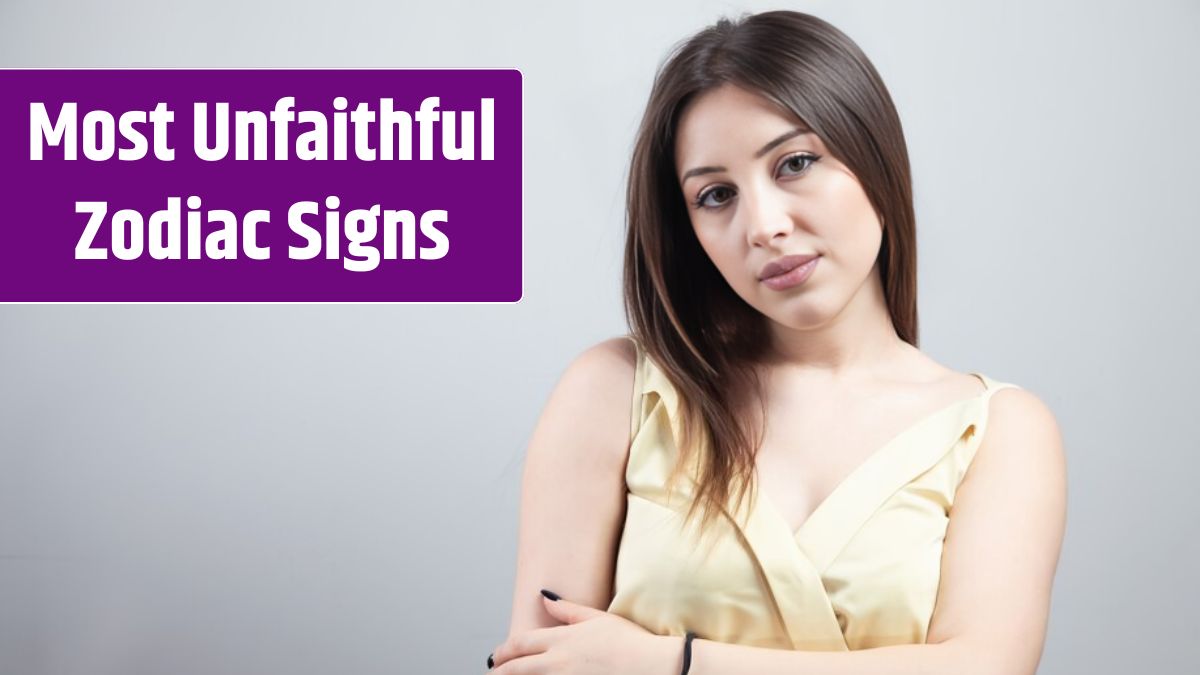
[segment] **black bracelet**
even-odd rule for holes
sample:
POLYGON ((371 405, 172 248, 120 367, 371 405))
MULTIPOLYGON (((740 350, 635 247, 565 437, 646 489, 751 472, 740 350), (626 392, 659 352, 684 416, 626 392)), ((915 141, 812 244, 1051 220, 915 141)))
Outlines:
POLYGON ((691 631, 686 631, 683 655, 683 662, 681 675, 688 675, 691 663, 692 647, 692 641, 697 635, 691 631))

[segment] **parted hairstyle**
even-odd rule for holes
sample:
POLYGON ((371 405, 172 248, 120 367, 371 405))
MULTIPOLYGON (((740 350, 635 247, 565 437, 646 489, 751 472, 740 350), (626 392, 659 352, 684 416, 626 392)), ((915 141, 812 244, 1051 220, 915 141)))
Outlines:
POLYGON ((762 439, 741 412, 748 400, 765 416, 761 383, 753 366, 766 356, 770 344, 766 317, 734 293, 703 250, 691 226, 674 159, 677 129, 682 110, 699 94, 729 83, 763 96, 808 127, 857 178, 884 226, 877 264, 891 320, 900 338, 917 347, 916 242, 910 166, 901 123, 886 87, 868 58, 848 36, 820 18, 793 11, 772 11, 719 21, 675 46, 657 72, 634 145, 627 187, 627 235, 624 255, 623 288, 626 317, 632 336, 677 389, 680 405, 677 414, 680 455, 672 480, 677 478, 692 452, 700 452, 695 498, 688 509, 686 520, 702 507, 701 530, 727 506, 736 489, 735 513, 753 484, 755 455, 762 439))

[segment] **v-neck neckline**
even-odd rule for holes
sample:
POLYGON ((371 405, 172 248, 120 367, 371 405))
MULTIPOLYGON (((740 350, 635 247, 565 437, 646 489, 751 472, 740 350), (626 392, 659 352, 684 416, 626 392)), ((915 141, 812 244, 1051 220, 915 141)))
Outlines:
MULTIPOLYGON (((849 651, 849 645, 833 602, 826 576, 866 525, 897 492, 936 465, 963 443, 977 443, 987 419, 987 396, 1008 384, 994 381, 982 373, 971 371, 985 386, 981 393, 949 404, 918 419, 886 441, 850 472, 794 532, 763 490, 755 490, 741 501, 732 494, 719 508, 764 585, 773 612, 794 649, 825 651, 849 651)), ((685 504, 697 498, 706 453, 711 452, 711 442, 705 439, 684 456, 685 467, 681 493, 670 488, 672 467, 681 449, 669 440, 681 438, 678 394, 666 374, 647 358, 638 376, 645 379, 635 385, 638 392, 656 392, 655 401, 639 400, 634 415, 644 426, 652 420, 666 427, 644 436, 643 446, 635 455, 639 426, 633 430, 634 440, 625 476, 631 492, 665 508, 678 510, 674 497, 681 497, 685 504)), ((974 448, 967 444, 962 450, 969 455, 974 448)))
POLYGON ((955 401, 921 417, 907 427, 895 434, 872 452, 859 464, 838 482, 835 486, 817 505, 797 528, 793 529, 782 512, 771 498, 760 486, 757 464, 754 470, 757 484, 754 493, 754 510, 767 509, 791 532, 793 539, 800 539, 809 528, 809 523, 823 514, 849 484, 868 467, 876 463, 887 450, 932 420, 937 418, 952 410, 974 403, 986 396, 991 390, 992 386, 987 377, 981 373, 973 371, 967 373, 976 377, 984 384, 984 390, 970 397, 955 401))

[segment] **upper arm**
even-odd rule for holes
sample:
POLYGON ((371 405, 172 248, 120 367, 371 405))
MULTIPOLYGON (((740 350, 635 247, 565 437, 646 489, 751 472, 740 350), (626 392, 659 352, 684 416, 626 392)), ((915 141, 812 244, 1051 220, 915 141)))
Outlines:
POLYGON ((935 610, 927 637, 928 643, 953 642, 970 651, 992 673, 1034 674, 1041 656, 1049 610, 1052 584, 1059 557, 1066 522, 1066 468, 1061 434, 1053 414, 1037 396, 1023 389, 1005 389, 992 394, 987 427, 972 463, 956 493, 944 544, 941 579, 935 610))
POLYGON ((629 443, 636 354, 632 343, 624 337, 607 340, 584 351, 568 366, 554 388, 537 423, 527 449, 521 489, 517 565, 509 635, 559 623, 544 610, 538 589, 546 588, 571 601, 605 610, 611 599, 615 555, 623 525, 626 495, 624 473, 629 443))

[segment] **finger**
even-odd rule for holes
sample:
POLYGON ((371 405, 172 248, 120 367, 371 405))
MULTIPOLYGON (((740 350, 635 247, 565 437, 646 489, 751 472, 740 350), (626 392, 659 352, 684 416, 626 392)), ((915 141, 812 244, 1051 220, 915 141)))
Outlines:
POLYGON ((510 637, 492 652, 494 666, 493 670, 502 664, 517 658, 544 653, 557 638, 557 634, 563 626, 555 626, 524 631, 510 637))
POLYGON ((561 665, 549 653, 539 653, 513 659, 489 671, 489 675, 550 675, 563 672, 561 665))
POLYGON ((595 608, 575 603, 562 599, 554 600, 544 597, 542 603, 550 615, 566 624, 573 624, 607 613, 595 608))

